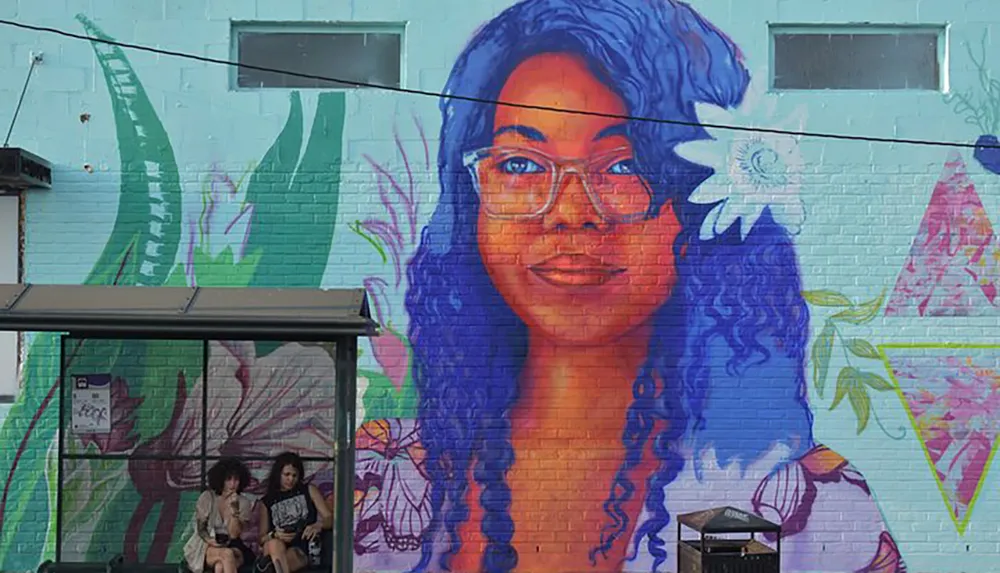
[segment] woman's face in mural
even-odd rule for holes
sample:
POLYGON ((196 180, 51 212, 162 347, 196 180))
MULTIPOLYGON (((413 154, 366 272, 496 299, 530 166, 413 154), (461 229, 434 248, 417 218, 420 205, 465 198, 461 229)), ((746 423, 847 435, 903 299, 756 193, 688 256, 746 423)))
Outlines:
MULTIPOLYGON (((481 200, 478 227, 479 249, 488 273, 501 295, 532 331, 558 341, 595 343, 617 338, 645 322, 667 299, 676 280, 673 244, 681 227, 669 203, 654 218, 643 218, 650 201, 650 190, 634 171, 633 150, 622 120, 501 106, 495 112, 493 148, 480 153, 475 168, 481 200)), ((624 102, 588 70, 585 62, 569 54, 542 54, 523 61, 508 78, 500 94, 500 100, 539 106, 579 109, 621 116, 627 112, 624 102)))

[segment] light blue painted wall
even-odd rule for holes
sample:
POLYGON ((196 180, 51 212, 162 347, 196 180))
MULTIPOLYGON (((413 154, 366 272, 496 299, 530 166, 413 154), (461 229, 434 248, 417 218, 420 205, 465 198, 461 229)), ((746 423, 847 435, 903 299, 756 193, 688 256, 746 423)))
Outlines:
MULTIPOLYGON (((44 51, 46 60, 36 71, 11 142, 55 162, 55 189, 27 194, 26 280, 36 283, 81 283, 96 262, 114 225, 121 169, 112 113, 103 77, 88 43, 4 26, 0 39, 0 109, 12 109, 26 71, 29 51, 44 51), (85 124, 79 120, 80 113, 92 114, 85 124)), ((961 154, 988 216, 1000 222, 1000 180, 973 160, 971 149, 844 141, 805 137, 799 144, 809 174, 801 191, 807 213, 803 230, 795 239, 805 289, 835 289, 857 301, 892 292, 949 153, 961 154)), ((83 13, 115 39, 216 58, 230 58, 229 21, 406 21, 405 82, 409 89, 440 91, 455 58, 479 26, 509 4, 505 1, 459 1, 175 0, 142 3, 113 0, 21 0, 0 5, 0 18, 81 33, 73 15, 83 13)), ((968 528, 961 534, 952 523, 906 410, 895 392, 871 392, 872 407, 885 431, 873 420, 860 436, 855 431, 857 419, 847 402, 830 412, 835 377, 832 373, 824 397, 817 396, 807 367, 816 438, 844 456, 866 477, 881 512, 911 571, 982 571, 984 557, 995 555, 1000 511, 1000 474, 992 470, 984 479, 968 528)), ((265 153, 286 120, 289 97, 287 90, 230 92, 227 68, 134 51, 127 54, 170 138, 179 167, 186 215, 199 210, 201 182, 213 162, 234 173, 265 153)), ((985 32, 987 67, 1000 66, 1000 48, 992 41, 1000 15, 991 1, 897 0, 827 2, 820 0, 693 0, 692 5, 739 44, 756 78, 766 79, 769 63, 767 23, 865 23, 948 24, 948 74, 953 90, 981 89, 965 44, 976 50, 985 32)), ((323 287, 353 287, 381 265, 379 256, 347 225, 378 211, 375 177, 365 155, 398 171, 402 166, 392 140, 395 128, 409 154, 423 153, 412 117, 418 118, 431 140, 432 163, 440 121, 436 98, 362 90, 347 91, 340 208, 323 287)), ((734 121, 767 127, 801 108, 808 131, 973 143, 982 134, 953 111, 938 92, 813 92, 764 95, 774 106, 774 117, 735 117, 734 121)), ((991 307, 975 316, 902 318, 879 316, 867 325, 843 328, 843 336, 863 338, 874 344, 913 343, 994 344, 997 312, 991 307)), ((433 209, 438 190, 435 172, 416 169, 423 222, 433 209)), ((7 554, 3 566, 22 570, 37 564, 39 552, 31 549, 21 558, 7 554)), ((812 307, 812 336, 818 335, 831 309, 812 307)), ((317 94, 302 91, 307 130, 315 111, 317 94)), ((25 412, 0 406, 0 424, 10 425, 25 412)), ((404 321, 402 288, 387 298, 404 321)), ((379 368, 366 344, 365 367, 379 368)), ((24 458, 44 456, 45 449, 29 449, 24 458)), ((830 373, 844 365, 837 349, 830 373)), ((297 229, 286 229, 289 245, 295 245, 297 229)), ((8 455, 0 465, 0 476, 8 476, 8 455)))

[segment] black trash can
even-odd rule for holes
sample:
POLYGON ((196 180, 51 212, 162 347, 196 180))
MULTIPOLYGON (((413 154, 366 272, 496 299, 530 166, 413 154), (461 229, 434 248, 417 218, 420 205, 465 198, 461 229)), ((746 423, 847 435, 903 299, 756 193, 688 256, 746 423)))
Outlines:
POLYGON ((678 516, 677 551, 678 573, 778 573, 780 569, 780 526, 749 512, 727 506, 685 514, 678 516), (775 533, 776 543, 774 549, 755 538, 758 533, 775 533), (699 539, 685 540, 682 536, 682 530, 685 526, 700 533, 699 539), (747 539, 731 539, 732 534, 749 534, 747 539), (717 535, 727 535, 718 539, 717 535))

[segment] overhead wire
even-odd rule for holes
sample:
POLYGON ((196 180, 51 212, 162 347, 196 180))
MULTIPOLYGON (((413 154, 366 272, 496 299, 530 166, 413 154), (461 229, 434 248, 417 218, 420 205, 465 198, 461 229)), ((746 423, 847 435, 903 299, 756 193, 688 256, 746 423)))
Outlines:
POLYGON ((73 39, 115 46, 122 48, 211 64, 248 69, 306 79, 328 82, 405 94, 456 100, 482 104, 584 116, 598 117, 633 122, 643 122, 744 132, 759 133, 838 140, 925 146, 982 149, 1000 149, 1000 145, 993 145, 941 140, 886 137, 810 131, 800 131, 763 127, 686 121, 682 120, 597 112, 588 110, 529 104, 394 86, 298 72, 286 69, 261 66, 132 43, 94 37, 57 28, 24 23, 0 18, 0 25, 38 32, 53 34, 73 39))

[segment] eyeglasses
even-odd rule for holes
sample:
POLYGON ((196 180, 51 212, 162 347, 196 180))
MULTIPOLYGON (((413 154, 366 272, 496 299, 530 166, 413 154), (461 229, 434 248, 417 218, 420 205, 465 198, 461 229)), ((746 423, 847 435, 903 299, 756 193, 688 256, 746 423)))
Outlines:
POLYGON ((636 173, 634 157, 628 148, 619 148, 584 159, 574 160, 560 160, 533 149, 509 146, 495 146, 467 152, 464 157, 464 164, 470 171, 482 206, 488 215, 496 218, 517 219, 538 217, 547 213, 553 208, 564 176, 572 171, 579 176, 588 197, 603 219, 616 222, 630 222, 647 217, 652 203, 652 192, 643 178, 636 173))

